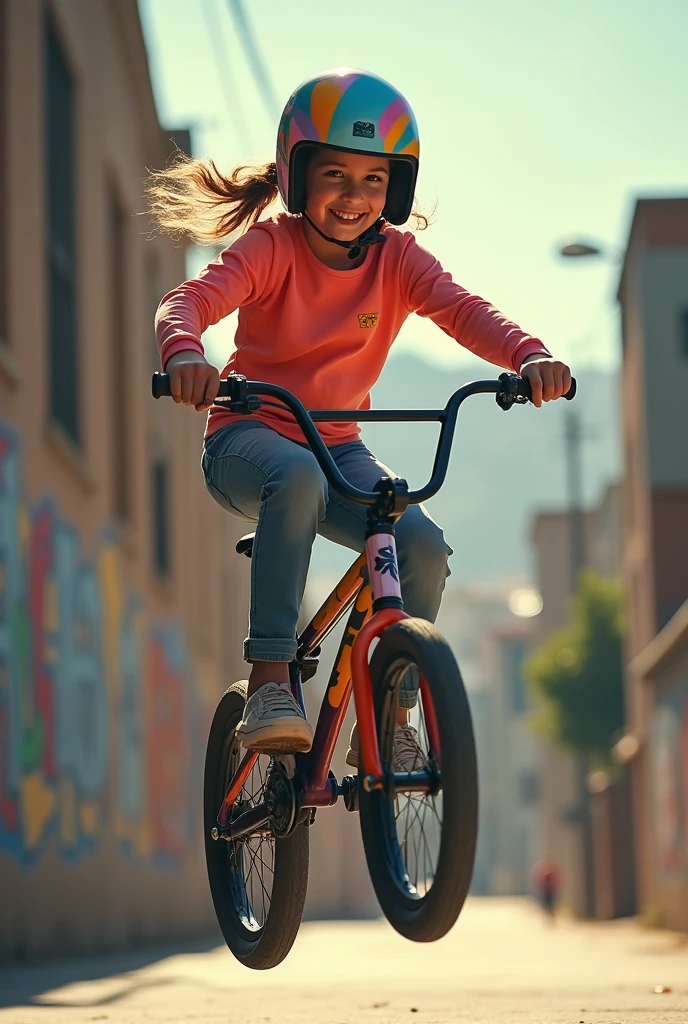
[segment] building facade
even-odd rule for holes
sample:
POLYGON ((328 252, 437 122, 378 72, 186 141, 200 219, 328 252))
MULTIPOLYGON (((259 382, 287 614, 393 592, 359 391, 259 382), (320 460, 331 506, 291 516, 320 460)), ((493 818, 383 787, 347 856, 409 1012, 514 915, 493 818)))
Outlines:
POLYGON ((628 596, 627 693, 629 736, 617 747, 619 759, 632 763, 638 893, 640 909, 674 927, 688 928, 688 697, 684 629, 688 586, 688 405, 685 398, 688 387, 688 199, 638 200, 634 211, 618 294, 622 312, 623 350, 622 391, 625 476, 624 485, 624 577, 628 596))
POLYGON ((478 841, 471 891, 477 895, 521 895, 530 891, 530 872, 539 855, 537 768, 541 743, 531 724, 532 709, 522 673, 523 663, 531 647, 535 618, 519 617, 510 607, 510 599, 523 591, 523 581, 515 579, 501 583, 487 583, 447 588, 437 623, 455 652, 468 693, 476 745, 480 791, 478 841))
MULTIPOLYGON (((599 916, 612 917, 620 906, 628 907, 627 890, 632 883, 628 883, 617 900, 609 903, 606 882, 594 886, 594 873, 586 878, 586 841, 581 820, 581 792, 585 767, 574 755, 546 743, 541 746, 539 773, 539 811, 540 843, 543 855, 558 862, 562 873, 562 899, 565 905, 579 917, 594 912, 599 916)), ((535 578, 543 598, 543 610, 535 621, 537 646, 570 622, 570 604, 574 588, 571 553, 573 523, 571 514, 566 511, 541 512, 534 521, 531 537, 535 556, 535 578)), ((598 503, 582 512, 583 564, 603 575, 617 578, 621 576, 622 552, 621 484, 613 483, 606 488, 598 503)), ((595 848, 595 862, 606 865, 610 860, 609 846, 611 834, 606 839, 609 811, 601 812, 592 805, 592 843, 595 848)), ((615 793, 614 813, 622 820, 624 812, 616 810, 618 801, 615 793)), ((620 866, 617 856, 613 862, 615 870, 620 866)), ((610 794, 602 798, 605 802, 611 802, 610 794)), ((600 868, 600 879, 607 878, 600 868)))
POLYGON ((241 659, 248 563, 233 552, 234 540, 242 530, 214 504, 203 488, 199 467, 203 417, 150 397, 150 374, 159 367, 151 323, 158 299, 185 276, 184 251, 161 238, 148 239, 142 183, 147 168, 165 166, 174 144, 157 119, 135 0, 0 0, 0 664, 0 957, 18 957, 101 948, 209 931, 214 922, 205 875, 200 812, 202 765, 209 718, 224 686, 246 673, 241 659))

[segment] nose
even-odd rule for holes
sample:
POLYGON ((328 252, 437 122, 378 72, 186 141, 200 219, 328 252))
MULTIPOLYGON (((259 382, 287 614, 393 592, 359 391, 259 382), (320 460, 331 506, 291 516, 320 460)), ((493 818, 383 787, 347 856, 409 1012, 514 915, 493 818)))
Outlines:
POLYGON ((353 200, 361 198, 363 192, 359 183, 349 178, 345 183, 342 196, 353 200))

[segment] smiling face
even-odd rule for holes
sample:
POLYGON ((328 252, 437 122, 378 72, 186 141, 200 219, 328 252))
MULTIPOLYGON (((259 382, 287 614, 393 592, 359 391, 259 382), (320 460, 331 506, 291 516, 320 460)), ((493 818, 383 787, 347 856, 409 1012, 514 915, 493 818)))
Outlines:
POLYGON ((380 217, 385 204, 389 175, 389 160, 375 155, 350 153, 329 148, 318 148, 309 162, 306 178, 306 213, 323 233, 342 241, 353 241, 380 217))

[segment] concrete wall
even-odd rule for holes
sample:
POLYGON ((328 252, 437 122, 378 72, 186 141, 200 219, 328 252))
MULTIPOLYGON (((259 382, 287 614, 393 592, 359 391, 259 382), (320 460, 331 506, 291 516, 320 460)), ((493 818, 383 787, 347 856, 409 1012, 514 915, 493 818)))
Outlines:
POLYGON ((244 674, 240 644, 245 631, 246 561, 233 554, 233 539, 241 531, 207 496, 198 471, 203 418, 150 397, 150 374, 155 365, 151 311, 162 293, 184 278, 184 253, 162 239, 146 240, 141 180, 147 166, 163 166, 172 148, 156 119, 135 1, 8 0, 0 63, 5 131, 1 141, 4 284, 0 351, 0 957, 94 949, 209 930, 214 927, 203 861, 200 819, 202 763, 209 717, 225 685, 244 674), (78 445, 51 419, 47 362, 49 318, 47 297, 46 178, 43 53, 46 11, 52 20, 72 74, 74 89, 78 393, 81 439, 78 445), (151 471, 160 458, 167 464, 170 570, 164 574, 155 568, 151 471), (110 207, 113 188, 122 209, 122 281, 115 292, 110 207), (129 497, 127 515, 117 515, 116 430, 124 423, 126 442, 122 455, 129 497), (119 394, 113 367, 125 363, 119 394))
POLYGON ((629 670, 633 685, 643 688, 647 693, 648 713, 640 739, 642 755, 634 760, 634 782, 643 799, 639 806, 648 814, 636 835, 636 848, 643 910, 669 927, 688 931, 688 600, 666 627, 631 664, 629 670))
POLYGON ((532 620, 517 620, 509 627, 495 630, 488 637, 490 651, 488 663, 493 671, 493 755, 499 759, 497 768, 500 778, 495 800, 494 857, 491 892, 496 895, 520 895, 529 893, 532 868, 540 856, 537 806, 539 785, 538 770, 542 743, 532 729, 531 719, 533 708, 522 673, 524 660, 530 652, 532 637, 532 620))

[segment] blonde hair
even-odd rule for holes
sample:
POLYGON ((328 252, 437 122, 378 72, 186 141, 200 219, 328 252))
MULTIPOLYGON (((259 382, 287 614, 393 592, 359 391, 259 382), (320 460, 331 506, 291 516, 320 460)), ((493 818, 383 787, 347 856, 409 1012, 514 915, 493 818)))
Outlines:
POLYGON ((215 244, 234 232, 251 226, 278 196, 278 186, 275 162, 259 165, 239 165, 227 176, 221 173, 213 161, 203 162, 179 152, 170 167, 150 173, 146 183, 146 190, 153 219, 159 230, 176 238, 186 237, 198 244, 215 244))
MULTIPOLYGON (((258 165, 239 165, 227 176, 221 173, 213 161, 204 162, 187 156, 179 151, 168 168, 149 173, 145 186, 151 214, 157 229, 177 239, 186 238, 197 244, 216 244, 235 232, 249 228, 277 198, 279 193, 276 166, 274 162, 258 165)), ((417 229, 423 230, 429 226, 429 218, 417 210, 414 203, 412 214, 417 229)))

